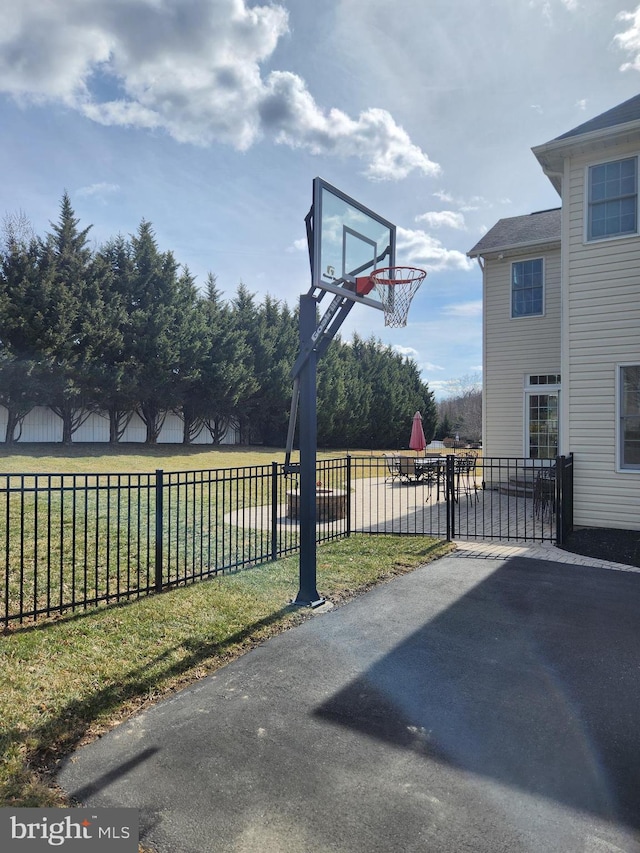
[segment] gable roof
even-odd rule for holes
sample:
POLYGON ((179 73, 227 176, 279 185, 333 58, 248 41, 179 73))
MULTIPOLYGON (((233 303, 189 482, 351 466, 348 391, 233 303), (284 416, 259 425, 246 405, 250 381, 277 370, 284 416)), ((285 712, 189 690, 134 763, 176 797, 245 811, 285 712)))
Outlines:
MULTIPOLYGON (((640 98, 639 94, 566 132, 547 143, 533 148, 533 152, 557 191, 561 194, 562 185, 561 176, 563 151, 582 143, 579 137, 594 133, 596 140, 601 140, 598 131, 611 131, 604 136, 618 135, 617 129, 633 123, 634 127, 627 130, 637 134, 640 124, 640 98)), ((561 208, 555 208, 522 216, 503 219, 496 223, 468 253, 469 258, 505 250, 532 247, 561 241, 561 208)), ((628 131, 620 129, 619 134, 624 134, 628 131)), ((591 144, 586 139, 584 144, 591 144)))
POLYGON ((562 178, 565 158, 574 151, 591 152, 597 149, 603 154, 605 146, 613 148, 624 139, 637 141, 640 134, 640 95, 636 95, 628 100, 589 120, 544 144, 533 147, 532 151, 538 160, 543 170, 559 194, 562 195, 562 178))
POLYGON ((594 131, 606 129, 631 122, 640 120, 640 95, 636 95, 628 100, 585 122, 573 129, 555 138, 556 140, 560 140, 578 136, 594 131))
POLYGON ((535 246, 547 243, 559 242, 561 235, 561 208, 555 208, 548 210, 540 211, 521 216, 502 219, 495 224, 467 254, 471 257, 475 257, 489 253, 520 247, 535 246))

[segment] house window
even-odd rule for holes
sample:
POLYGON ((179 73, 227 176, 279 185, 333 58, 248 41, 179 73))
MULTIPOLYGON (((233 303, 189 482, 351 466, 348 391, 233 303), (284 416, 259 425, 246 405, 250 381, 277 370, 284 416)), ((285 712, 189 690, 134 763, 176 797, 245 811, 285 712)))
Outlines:
POLYGON ((560 374, 533 374, 526 377, 525 382, 525 455, 532 459, 553 459, 558 455, 559 439, 560 374))
POLYGON ((620 366, 619 403, 620 422, 619 429, 620 467, 624 469, 640 469, 640 365, 620 366))
POLYGON ((595 240, 627 234, 635 234, 637 230, 637 159, 633 157, 627 159, 601 164, 589 167, 588 178, 588 240, 595 240))
POLYGON ((556 458, 558 451, 558 393, 549 394, 528 394, 528 401, 529 459, 547 459, 556 458))
POLYGON ((560 374, 548 374, 544 375, 529 375, 529 385, 559 385, 561 380, 560 374))
POLYGON ((543 259, 534 259, 512 263, 512 285, 511 289, 512 297, 512 318, 543 315, 543 259))

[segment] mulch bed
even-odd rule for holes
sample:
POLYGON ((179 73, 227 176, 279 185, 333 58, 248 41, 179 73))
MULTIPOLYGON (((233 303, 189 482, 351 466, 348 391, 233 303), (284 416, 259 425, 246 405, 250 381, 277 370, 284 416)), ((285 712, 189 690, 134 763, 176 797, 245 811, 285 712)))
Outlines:
POLYGON ((565 543, 560 547, 564 550, 585 556, 621 563, 640 568, 640 531, 636 531, 606 528, 585 528, 573 531, 569 534, 565 543))

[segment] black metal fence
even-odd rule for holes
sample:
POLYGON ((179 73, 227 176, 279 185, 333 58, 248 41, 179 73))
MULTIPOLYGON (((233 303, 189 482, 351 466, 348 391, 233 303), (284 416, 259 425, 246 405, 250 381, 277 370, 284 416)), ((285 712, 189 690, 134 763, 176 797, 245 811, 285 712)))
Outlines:
POLYGON ((437 537, 492 540, 544 541, 555 542, 570 529, 572 522, 572 457, 545 460, 514 458, 485 458, 472 454, 460 453, 432 459, 400 457, 401 464, 392 456, 352 459, 352 478, 357 485, 352 499, 352 530, 359 533, 423 534, 437 537))
MULTIPOLYGON (((275 462, 269 465, 183 472, 156 471, 152 474, 56 474, 0 475, 0 621, 6 625, 11 621, 66 612, 138 597, 251 565, 268 562, 299 550, 297 521, 286 516, 298 489, 297 478, 284 474, 283 467, 275 462)), ((347 458, 322 461, 318 466, 318 478, 329 491, 341 489, 349 493, 347 458)), ((318 527, 317 542, 327 541, 349 534, 349 513, 345 517, 318 527)))
MULTIPOLYGON (((252 565, 262 564, 298 551, 297 480, 274 461, 271 465, 149 474, 63 474, 0 475, 0 623, 77 610, 138 597, 252 565)), ((319 461, 317 466, 318 522, 316 539, 319 543, 359 533, 422 534, 445 538, 512 539, 562 542, 572 523, 572 457, 554 460, 492 459, 451 454, 442 460, 423 460, 422 466, 409 465, 402 474, 390 456, 348 457, 319 461)))

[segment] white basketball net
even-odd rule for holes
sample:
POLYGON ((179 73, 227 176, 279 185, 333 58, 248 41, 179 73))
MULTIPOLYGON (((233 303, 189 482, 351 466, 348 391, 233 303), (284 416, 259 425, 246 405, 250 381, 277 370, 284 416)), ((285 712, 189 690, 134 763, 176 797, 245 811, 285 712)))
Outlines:
POLYGON ((426 274, 424 270, 412 267, 391 267, 374 271, 370 277, 376 292, 383 306, 385 326, 398 328, 406 326, 409 308, 415 294, 424 280, 426 274))

